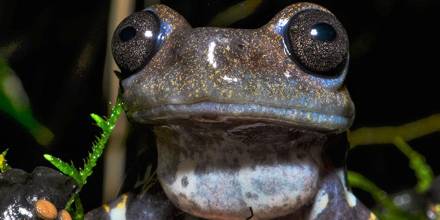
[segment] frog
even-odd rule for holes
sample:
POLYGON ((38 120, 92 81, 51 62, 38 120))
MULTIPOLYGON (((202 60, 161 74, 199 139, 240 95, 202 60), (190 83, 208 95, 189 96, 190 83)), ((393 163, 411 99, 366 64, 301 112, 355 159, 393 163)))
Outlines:
POLYGON ((86 214, 86 219, 211 219, 215 220, 258 219, 376 219, 375 215, 358 200, 347 185, 345 159, 347 144, 332 145, 334 139, 341 138, 354 120, 355 108, 344 82, 348 72, 349 56, 349 40, 346 31, 340 21, 327 9, 314 3, 295 3, 284 8, 266 24, 256 29, 241 29, 214 27, 193 27, 177 12, 167 6, 159 4, 134 13, 122 21, 115 30, 112 41, 112 52, 120 71, 116 72, 120 80, 119 95, 129 120, 135 123, 151 125, 154 132, 158 156, 157 169, 158 186, 152 191, 139 193, 125 193, 115 200, 86 214))

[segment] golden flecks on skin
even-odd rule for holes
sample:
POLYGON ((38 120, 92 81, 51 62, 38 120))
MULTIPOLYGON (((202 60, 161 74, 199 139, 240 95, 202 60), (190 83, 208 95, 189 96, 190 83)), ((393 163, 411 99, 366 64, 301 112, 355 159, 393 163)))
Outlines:
MULTIPOLYGON (((198 122, 219 122, 236 119, 251 123, 282 124, 291 129, 304 128, 311 132, 326 130, 340 133, 351 124, 353 113, 353 105, 347 91, 342 85, 347 71, 342 71, 337 77, 330 79, 313 74, 296 63, 287 47, 285 30, 291 17, 302 10, 309 9, 328 11, 319 6, 308 3, 291 5, 283 10, 266 25, 258 29, 230 29, 209 27, 199 28, 192 28, 175 12, 165 6, 155 6, 153 9, 164 26, 169 25, 169 31, 157 52, 143 69, 121 81, 121 94, 128 116, 139 123, 163 123, 168 127, 178 126, 183 119, 190 119, 191 126, 198 122)), ((307 168, 299 157, 289 158, 290 162, 294 161, 296 172, 285 171, 289 175, 296 174, 305 176, 285 178, 277 183, 285 186, 287 191, 296 191, 297 199, 284 196, 293 194, 280 192, 278 187, 272 190, 273 172, 264 171, 272 166, 250 167, 248 162, 239 167, 246 148, 237 153, 239 161, 231 166, 235 172, 226 172, 218 167, 217 160, 223 166, 230 154, 216 160, 211 159, 226 153, 224 148, 214 152, 215 144, 201 147, 203 153, 197 152, 182 154, 174 151, 187 150, 195 145, 196 138, 191 138, 191 144, 169 143, 169 137, 157 137, 158 143, 172 145, 172 151, 158 144, 159 158, 159 175, 161 183, 170 184, 168 188, 164 187, 166 194, 178 205, 188 205, 188 212, 198 216, 203 210, 210 219, 214 209, 219 215, 214 218, 231 219, 238 215, 233 210, 245 211, 246 218, 249 210, 245 200, 261 205, 252 206, 257 217, 264 219, 288 214, 310 203, 318 190, 319 168, 320 159, 311 160, 309 173, 299 168, 307 168), (182 157, 191 157, 197 164, 194 169, 194 177, 206 179, 198 181, 191 177, 189 173, 170 171, 164 164, 182 163, 182 157), (236 182, 249 186, 255 184, 267 189, 276 196, 261 193, 257 198, 252 193, 240 192, 241 188, 231 180, 236 172, 243 174, 236 182), (201 193, 169 195, 173 186, 183 192, 195 190, 201 193), (203 156, 209 158, 205 164, 196 158, 208 153, 207 148, 217 154, 203 156), (261 183, 254 183, 252 174, 258 171, 261 176, 261 183), (268 209, 267 205, 282 204, 288 204, 268 209), (197 203, 186 201, 198 196, 197 203), (293 183, 302 185, 289 188, 293 183), (235 203, 231 202, 233 197, 237 198, 235 203)), ((329 202, 329 195, 323 193, 316 205, 317 215, 323 211, 329 202)), ((292 163, 286 163, 279 167, 281 161, 275 160, 272 168, 281 172, 289 167, 292 163)), ((125 216, 124 210, 115 208, 109 211, 115 215, 125 216)), ((278 158, 280 151, 269 155, 267 149, 261 154, 278 158)), ((256 157, 248 159, 261 166, 261 161, 256 162, 256 157)), ((353 204, 350 197, 346 196, 348 203, 353 204)), ((268 145, 274 148, 272 140, 268 145)))
POLYGON ((55 220, 58 214, 57 210, 54 204, 44 199, 39 199, 41 200, 37 200, 35 204, 35 210, 39 218, 41 218, 44 220, 55 220))
MULTIPOLYGON (((279 13, 266 25, 258 29, 248 30, 241 29, 203 28, 191 28, 177 13, 164 6, 157 6, 153 8, 159 18, 165 21, 171 27, 171 31, 155 55, 145 67, 140 71, 122 82, 123 97, 129 117, 133 117, 133 113, 147 111, 152 108, 170 104, 191 104, 201 102, 247 104, 254 104, 283 109, 293 109, 313 113, 304 118, 298 119, 319 128, 321 122, 316 122, 316 113, 324 115, 320 117, 340 116, 346 117, 345 122, 339 125, 322 124, 323 128, 335 128, 342 131, 351 124, 353 112, 353 105, 345 88, 339 88, 345 76, 330 80, 318 77, 305 71, 294 62, 286 52, 285 40, 277 25, 282 24, 284 20, 288 21, 295 13, 307 9, 328 10, 313 4, 306 3, 289 6, 279 13)), ((294 121, 301 115, 293 116, 286 116, 286 121, 294 121)), ((145 118, 135 118, 133 119, 142 122, 145 118)), ((240 115, 230 112, 236 116, 240 115)))
POLYGON ((190 26, 184 18, 179 14, 165 5, 157 4, 159 5, 152 5, 150 9, 154 11, 156 14, 160 15, 160 19, 165 22, 166 22, 173 25, 168 26, 175 30, 175 29, 179 29, 190 28, 190 26))

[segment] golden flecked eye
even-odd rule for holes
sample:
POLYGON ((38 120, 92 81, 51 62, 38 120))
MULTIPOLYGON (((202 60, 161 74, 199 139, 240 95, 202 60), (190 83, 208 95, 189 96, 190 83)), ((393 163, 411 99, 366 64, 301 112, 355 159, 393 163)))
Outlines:
POLYGON ((160 30, 160 22, 156 15, 149 11, 143 11, 141 12, 137 12, 124 19, 119 25, 115 31, 112 41, 112 52, 115 60, 122 72, 122 77, 126 77, 130 74, 143 68, 148 62, 157 50, 158 45, 158 37, 160 30))
POLYGON ((334 15, 328 12, 315 9, 309 9, 300 12, 292 17, 289 23, 286 34, 289 50, 293 60, 312 73, 328 77, 336 77, 340 75, 348 59, 348 51, 349 47, 347 34, 344 28, 334 15))

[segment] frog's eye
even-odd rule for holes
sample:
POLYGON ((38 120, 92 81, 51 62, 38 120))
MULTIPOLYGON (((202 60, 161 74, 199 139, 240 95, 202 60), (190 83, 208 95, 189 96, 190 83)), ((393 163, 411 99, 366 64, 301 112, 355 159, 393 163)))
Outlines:
POLYGON ((314 9, 309 9, 300 12, 292 17, 286 29, 287 44, 288 50, 293 60, 298 63, 307 70, 313 73, 328 77, 335 77, 341 74, 343 68, 347 62, 348 52, 348 38, 345 30, 342 25, 333 14, 325 11, 314 9))
POLYGON ((157 50, 158 46, 158 37, 160 30, 160 22, 156 15, 149 11, 143 11, 141 12, 137 12, 128 17, 121 22, 115 31, 112 41, 112 52, 115 60, 121 70, 124 78, 129 74, 132 73, 144 67, 148 62, 157 50))

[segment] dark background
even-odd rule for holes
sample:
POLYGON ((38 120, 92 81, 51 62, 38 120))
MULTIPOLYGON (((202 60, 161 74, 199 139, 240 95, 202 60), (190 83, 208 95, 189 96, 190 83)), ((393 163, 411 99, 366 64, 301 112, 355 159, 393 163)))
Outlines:
MULTIPOLYGON (((30 100, 35 116, 55 133, 55 140, 48 148, 40 147, 23 128, 4 114, 0 113, 0 147, 5 146, 9 148, 8 158, 10 165, 30 171, 37 165, 51 166, 42 157, 43 153, 50 153, 80 165, 87 154, 95 135, 99 134, 99 129, 93 125, 88 115, 93 112, 103 114, 107 111, 102 89, 102 76, 104 63, 109 2, 104 0, 48 1, 0 0, 0 47, 19 42, 19 47, 9 58, 9 63, 21 80, 30 100)), ((438 9, 440 5, 439 0, 382 0, 358 1, 348 0, 328 1, 310 1, 327 7, 338 17, 348 32, 351 44, 351 65, 346 83, 356 105, 357 113, 353 128, 368 126, 397 125, 440 112, 439 95, 440 90, 438 53, 440 49, 438 32, 440 19, 438 9)), ((416 179, 408 164, 408 160, 391 145, 360 146, 349 153, 348 168, 362 173, 388 192, 392 193, 414 186, 416 179)), ((205 26, 215 14, 240 1, 224 0, 167 0, 163 2, 184 15, 193 26, 205 26)), ((279 11, 295 1, 265 0, 254 14, 232 26, 236 28, 254 28, 263 25, 279 11)), ((440 137, 437 133, 410 142, 411 146, 424 155, 436 174, 440 173, 439 147, 440 137)), ((83 202, 87 210, 100 205, 102 173, 99 166, 82 193, 83 202)), ((368 206, 374 205, 372 199, 366 193, 355 191, 368 206)), ((137 10, 143 9, 143 2, 138 0, 137 10)))

